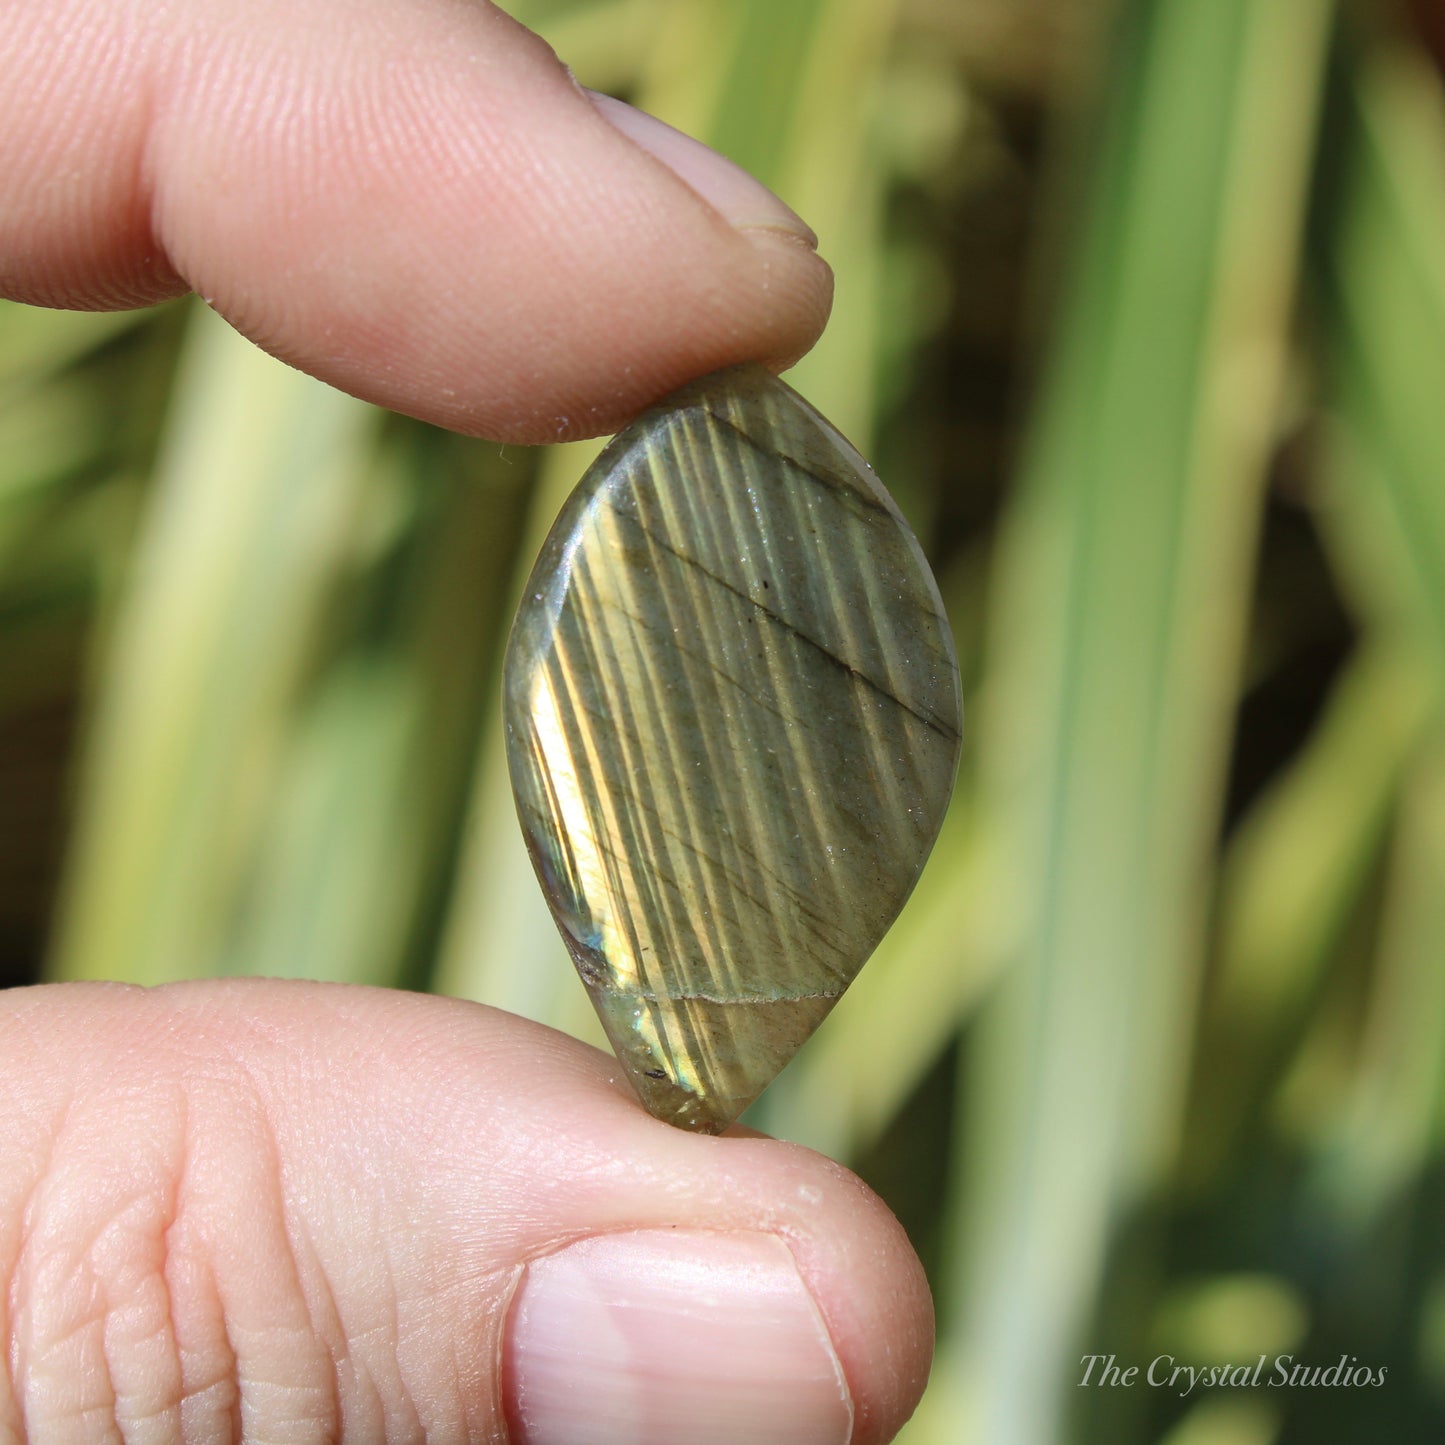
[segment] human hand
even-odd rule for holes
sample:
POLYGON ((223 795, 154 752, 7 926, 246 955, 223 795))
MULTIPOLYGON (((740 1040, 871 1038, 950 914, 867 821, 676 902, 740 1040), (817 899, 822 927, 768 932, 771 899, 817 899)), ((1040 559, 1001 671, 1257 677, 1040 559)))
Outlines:
MULTIPOLYGON (((816 1155, 763 1138, 698 1139, 647 1118, 604 1055, 551 1032, 473 1005, 373 991, 250 981, 142 990, 72 985, 0 995, 0 1269, 0 1439, 475 1438, 565 1442, 887 1440, 912 1408, 927 1369, 932 1313, 921 1271, 893 1219, 855 1179, 816 1155)), ((0 292, 69 307, 135 305, 193 287, 267 349, 357 394, 456 428, 519 441, 607 430, 684 378, 745 357, 785 360, 810 346, 826 315, 830 279, 786 212, 725 163, 661 134, 696 191, 606 121, 536 40, 489 7, 443 0, 229 10, 196 0, 160 8, 67 1, 44 7, 7 6, 0 21, 0 292)))
POLYGON ((9 1290, 0 1296, 0 1440, 443 1440, 694 1445, 888 1440, 913 1406, 928 1366, 932 1315, 922 1273, 895 1220, 853 1176, 815 1153, 761 1137, 705 1138, 658 1123, 640 1109, 611 1059, 558 1033, 478 1005, 365 988, 240 979, 163 987, 65 984, 0 994, 0 1261, 9 1290))
POLYGON ((11 0, 0 7, 0 295, 44 305, 101 310, 142 305, 193 290, 260 346, 346 391, 447 427, 517 443, 609 432, 680 383, 737 360, 791 361, 811 347, 826 320, 832 280, 804 225, 770 193, 727 161, 635 110, 581 90, 543 42, 482 0, 262 0, 244 7, 194 0, 159 6, 128 0, 11 0))

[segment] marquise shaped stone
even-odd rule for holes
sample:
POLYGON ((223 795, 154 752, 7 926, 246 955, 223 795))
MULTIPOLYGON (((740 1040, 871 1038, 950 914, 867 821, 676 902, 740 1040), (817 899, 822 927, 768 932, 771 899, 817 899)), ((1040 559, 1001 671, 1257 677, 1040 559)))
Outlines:
POLYGON ((660 1118, 703 1132, 721 1131, 755 1099, 822 1020, 892 924, 919 876, 943 819, 959 758, 961 707, 957 667, 941 600, 916 541, 870 468, 831 425, 766 369, 746 365, 703 379, 644 414, 610 443, 561 511, 533 572, 509 642, 504 686, 509 762, 523 833, 549 905, 616 1052, 645 1105, 660 1118))

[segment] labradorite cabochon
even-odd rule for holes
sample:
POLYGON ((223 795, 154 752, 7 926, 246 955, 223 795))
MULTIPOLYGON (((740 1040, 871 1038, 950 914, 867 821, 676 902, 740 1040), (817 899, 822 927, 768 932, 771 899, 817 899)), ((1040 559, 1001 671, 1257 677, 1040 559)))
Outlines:
POLYGON ((889 496, 853 447, 789 387, 760 366, 740 366, 690 385, 642 415, 609 444, 562 509, 535 566, 511 633, 503 681, 509 764, 524 836, 549 906, 619 1058, 644 1104, 659 1118, 706 1133, 723 1130, 757 1097, 829 1011, 898 916, 936 839, 954 782, 960 747, 961 705, 957 664, 939 593, 918 544, 889 496))

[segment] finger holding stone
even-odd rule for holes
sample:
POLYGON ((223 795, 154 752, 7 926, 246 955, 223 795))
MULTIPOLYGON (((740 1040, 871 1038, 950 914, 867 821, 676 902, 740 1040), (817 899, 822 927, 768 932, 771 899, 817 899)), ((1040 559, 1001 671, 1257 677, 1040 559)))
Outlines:
POLYGON ((3 1329, 11 1345, 0 1373, 0 1431, 37 1439, 90 1438, 111 1422, 143 1439, 204 1438, 236 1429, 265 1438, 455 1436, 541 1442, 676 1441, 740 1440, 889 1440, 921 1391, 931 1344, 931 1310, 919 1267, 894 1219, 855 1178, 819 1156, 769 1139, 693 1137, 646 1116, 607 1057, 550 1031, 474 1005, 353 988, 238 980, 153 990, 71 985, 18 992, 0 1001, 0 1075, 14 1124, 0 1143, 0 1262, 12 1282, 3 1329))
POLYGON ((135 0, 60 0, 0 9, 0 295, 51 306, 116 309, 194 290, 262 347, 355 395, 461 430, 526 443, 609 431, 682 381, 745 358, 782 364, 806 351, 822 329, 831 296, 831 274, 813 251, 811 232, 781 202, 727 161, 639 112, 582 91, 547 46, 491 4, 433 0, 262 0, 244 7, 194 0, 158 7, 135 0))

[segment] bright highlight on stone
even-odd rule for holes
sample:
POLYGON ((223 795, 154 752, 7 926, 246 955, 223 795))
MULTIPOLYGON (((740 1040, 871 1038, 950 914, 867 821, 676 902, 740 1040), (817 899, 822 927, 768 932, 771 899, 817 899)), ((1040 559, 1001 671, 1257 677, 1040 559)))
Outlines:
POLYGON ((836 1002, 896 918, 932 849, 952 788, 961 742, 958 668, 938 591, 916 541, 870 468, 832 426, 766 369, 746 365, 713 375, 671 396, 616 436, 567 502, 543 547, 510 635, 504 686, 510 769, 523 831, 549 906, 616 1051, 645 1106, 659 1118, 701 1132, 721 1132, 761 1093, 836 1002))

